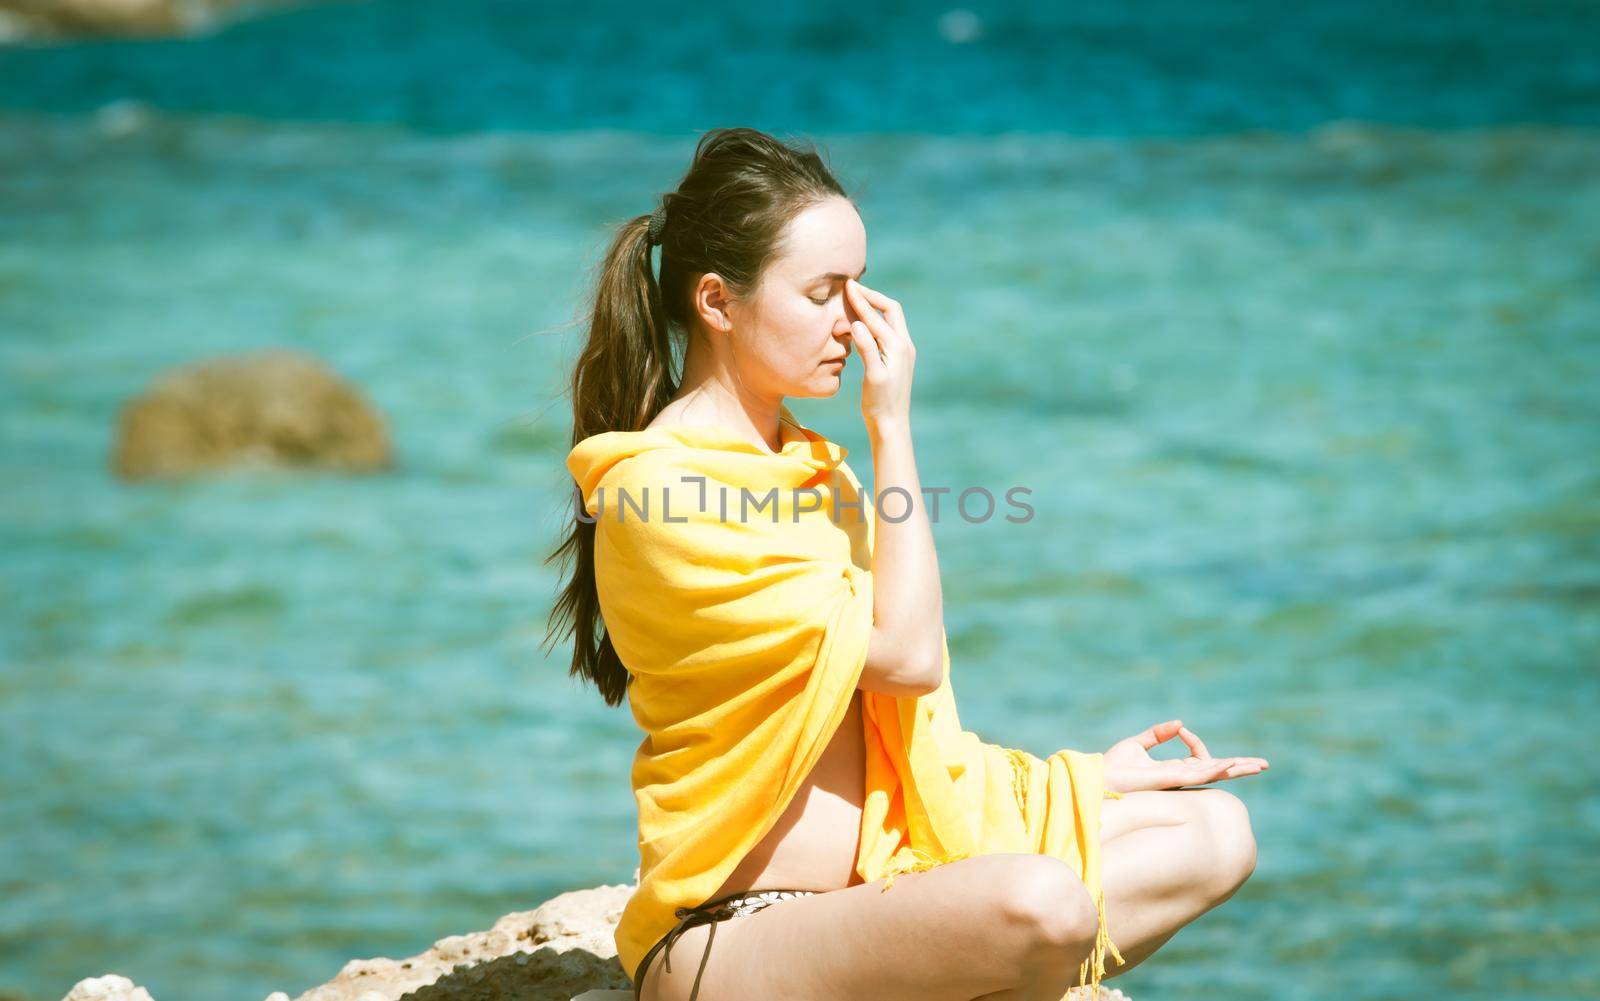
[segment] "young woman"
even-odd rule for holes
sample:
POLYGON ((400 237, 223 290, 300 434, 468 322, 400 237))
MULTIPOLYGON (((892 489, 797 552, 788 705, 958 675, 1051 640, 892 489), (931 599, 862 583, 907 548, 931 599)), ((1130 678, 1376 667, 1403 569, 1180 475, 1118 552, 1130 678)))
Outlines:
MULTIPOLYGON (((1213 758, 1196 733, 1170 719, 1114 744, 1062 788, 1102 781, 1107 799, 1084 832, 1098 847, 1099 900, 1087 892, 1080 870, 1047 853, 996 851, 899 867, 893 893, 870 873, 865 835, 889 815, 866 794, 889 772, 868 760, 891 723, 881 714, 929 696, 949 680, 938 564, 912 446, 911 387, 916 353, 900 303, 860 282, 867 263, 865 230, 852 202, 816 153, 746 128, 707 132, 683 181, 654 214, 635 218, 615 237, 599 275, 588 341, 572 379, 575 448, 569 460, 587 505, 620 456, 705 454, 760 471, 762 461, 835 455, 841 451, 793 421, 783 399, 835 395, 849 355, 864 367, 861 411, 871 445, 876 497, 894 488, 910 509, 896 520, 871 503, 872 543, 848 578, 870 593, 870 629, 862 631, 848 670, 857 678, 786 805, 758 840, 721 830, 722 845, 751 845, 719 862, 720 885, 661 879, 651 889, 654 917, 619 925, 619 955, 641 1001, 1058 999, 1081 982, 1088 958, 1108 931, 1122 962, 1107 977, 1137 966, 1185 925, 1234 894, 1255 866, 1255 844, 1244 805, 1222 789, 1179 789, 1259 773, 1268 763, 1257 757, 1213 758), (1190 756, 1157 762, 1148 750, 1178 737, 1190 756), (673 911, 671 893, 700 886, 673 911), (650 257, 660 243, 660 280, 650 257), (682 337, 681 372, 673 335, 682 337)), ((624 587, 621 544, 597 550, 594 509, 579 513, 559 550, 577 563, 552 616, 574 635, 573 672, 594 682, 610 705, 628 698, 648 735, 633 769, 646 859, 640 884, 684 858, 667 833, 689 829, 692 804, 644 788, 727 733, 740 717, 690 716, 674 695, 707 671, 691 638, 664 661, 682 674, 653 673, 643 636, 670 634, 696 616, 669 612, 675 579, 638 577, 665 557, 694 563, 693 534, 650 536, 624 587), (662 735, 673 727, 692 736, 668 750, 662 735), (625 615, 650 626, 628 636, 619 631, 625 615)), ((704 782, 684 785, 702 799, 751 791, 704 782)))

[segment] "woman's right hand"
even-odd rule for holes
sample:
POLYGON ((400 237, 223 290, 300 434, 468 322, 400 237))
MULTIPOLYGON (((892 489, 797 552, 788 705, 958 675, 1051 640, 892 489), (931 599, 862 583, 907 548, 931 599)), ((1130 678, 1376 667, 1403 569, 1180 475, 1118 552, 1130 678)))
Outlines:
POLYGON ((846 279, 846 297, 859 319, 851 321, 852 338, 863 365, 862 414, 869 431, 887 426, 900 425, 908 428, 915 350, 899 302, 851 279, 846 279))

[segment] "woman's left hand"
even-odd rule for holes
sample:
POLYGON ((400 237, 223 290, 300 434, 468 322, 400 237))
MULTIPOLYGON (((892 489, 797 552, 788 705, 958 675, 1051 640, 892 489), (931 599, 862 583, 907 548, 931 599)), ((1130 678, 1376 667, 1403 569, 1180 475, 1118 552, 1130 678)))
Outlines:
POLYGON ((1104 779, 1106 788, 1119 793, 1132 791, 1169 789, 1189 785, 1199 785, 1258 773, 1268 768, 1268 761, 1258 757, 1213 758, 1197 735, 1183 726, 1181 720, 1171 720, 1153 725, 1142 732, 1113 744, 1104 754, 1104 779), (1180 737, 1192 753, 1187 758, 1158 760, 1149 755, 1148 750, 1175 737, 1180 737))

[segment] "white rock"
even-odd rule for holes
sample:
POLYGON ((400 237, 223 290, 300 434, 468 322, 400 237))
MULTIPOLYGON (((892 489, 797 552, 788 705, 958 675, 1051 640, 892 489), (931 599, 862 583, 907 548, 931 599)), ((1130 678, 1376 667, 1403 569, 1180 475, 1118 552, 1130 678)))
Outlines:
POLYGON ((81 980, 72 987, 62 1001, 153 1001, 151 995, 141 986, 136 985, 127 977, 116 974, 107 974, 103 976, 81 980))

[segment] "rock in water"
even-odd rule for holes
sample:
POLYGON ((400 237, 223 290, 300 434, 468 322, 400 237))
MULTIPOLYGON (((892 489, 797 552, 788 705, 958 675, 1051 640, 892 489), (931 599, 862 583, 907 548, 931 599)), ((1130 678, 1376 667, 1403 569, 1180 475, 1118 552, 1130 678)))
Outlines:
POLYGON ((182 36, 222 27, 226 22, 265 13, 300 0, 0 0, 0 43, 44 40, 61 41, 97 36, 142 37, 182 36))
POLYGON ((362 396, 315 357, 286 350, 269 350, 233 357, 205 360, 160 376, 145 393, 123 405, 112 463, 115 474, 128 479, 175 476, 236 467, 307 467, 366 473, 394 466, 385 420, 362 396))

